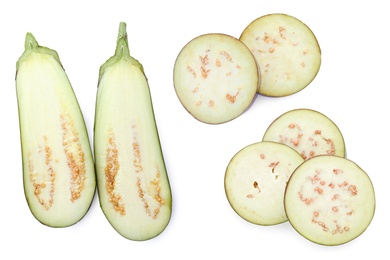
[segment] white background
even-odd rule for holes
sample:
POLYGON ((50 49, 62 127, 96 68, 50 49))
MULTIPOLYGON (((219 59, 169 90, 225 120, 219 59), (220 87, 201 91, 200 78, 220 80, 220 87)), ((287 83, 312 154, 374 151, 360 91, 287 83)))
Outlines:
POLYGON ((389 208, 389 119, 389 30, 390 20, 384 1, 261 1, 172 1, 118 1, 21 1, 2 1, 0 5, 0 93, 1 139, 0 158, 1 162, 0 197, 0 259, 97 259, 160 259, 177 258, 190 259, 250 259, 296 257, 303 259, 352 259, 377 256, 388 260, 389 208), (70 228, 56 229, 42 225, 30 213, 23 191, 19 129, 15 83, 15 64, 24 49, 25 32, 32 32, 40 45, 50 47, 58 52, 81 106, 91 139, 93 127, 95 99, 99 67, 114 53, 120 21, 126 22, 131 54, 143 64, 150 86, 156 118, 173 194, 173 213, 169 225, 161 235, 149 241, 135 242, 121 237, 110 225, 103 215, 96 197, 86 217, 70 228), (315 244, 300 236, 288 223, 267 227, 250 224, 241 218, 232 210, 225 196, 223 182, 226 166, 233 155, 244 146, 260 141, 265 130, 276 117, 289 110, 301 107, 315 109, 325 114, 339 126, 345 138, 348 158, 354 161, 368 173, 374 185, 377 204, 374 218, 368 229, 358 238, 342 246, 328 247, 315 244), (322 51, 322 64, 317 77, 307 88, 292 96, 281 98, 267 98, 259 95, 252 107, 239 118, 222 125, 207 125, 196 120, 185 111, 175 94, 172 77, 174 62, 180 50, 189 40, 204 33, 217 32, 239 37, 243 29, 253 20, 260 16, 276 12, 290 14, 306 23, 316 35, 322 51))

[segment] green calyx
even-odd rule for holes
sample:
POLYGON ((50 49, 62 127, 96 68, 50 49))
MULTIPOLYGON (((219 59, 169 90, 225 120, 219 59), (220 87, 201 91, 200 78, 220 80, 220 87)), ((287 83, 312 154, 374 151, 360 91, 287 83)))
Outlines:
POLYGON ((126 27, 126 23, 122 22, 121 21, 119 28, 119 29, 116 48, 114 56, 110 57, 100 68, 99 73, 99 82, 106 68, 111 66, 117 62, 123 59, 129 61, 132 65, 137 67, 144 73, 143 67, 141 63, 130 55, 130 51, 129 51, 127 34, 126 27))
POLYGON ((19 68, 21 63, 26 60, 31 53, 38 53, 52 56, 58 63, 62 66, 60 59, 57 52, 55 50, 42 46, 39 45, 32 33, 28 32, 26 35, 25 40, 25 49, 23 53, 18 60, 16 64, 16 70, 18 71, 19 68))

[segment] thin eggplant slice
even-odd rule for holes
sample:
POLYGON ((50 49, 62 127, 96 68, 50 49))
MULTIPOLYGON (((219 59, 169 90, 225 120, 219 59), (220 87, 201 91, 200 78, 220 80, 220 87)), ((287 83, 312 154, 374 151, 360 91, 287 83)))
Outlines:
POLYGON ((276 13, 262 16, 251 22, 243 31, 239 39, 246 44, 256 58, 261 74, 261 84, 259 89, 259 93, 266 96, 272 96, 276 97, 287 96, 299 92, 310 84, 316 76, 320 68, 321 62, 321 50, 318 42, 314 34, 307 25, 295 17, 285 14, 276 13))
POLYGON ((180 52, 176 60, 174 67, 174 85, 177 96, 184 107, 193 117, 202 122, 210 124, 221 124, 232 120, 238 117, 248 109, 255 99, 260 78, 257 65, 253 56, 247 47, 237 39, 231 36, 224 34, 211 33, 196 37, 186 44, 180 52))
POLYGON ((285 145, 274 142, 258 142, 245 147, 235 154, 229 163, 225 175, 225 187, 226 195, 230 204, 237 214, 249 222, 260 225, 275 225, 287 221, 283 201, 286 184, 291 174, 304 160, 295 150, 285 145))
POLYGON ((373 219, 375 208, 375 192, 371 181, 368 175, 355 163, 348 159, 339 156, 321 155, 307 160, 296 169, 291 176, 286 188, 284 201, 286 213, 289 221, 296 231, 309 240, 319 244, 331 246, 343 244, 355 239, 365 231, 373 219))

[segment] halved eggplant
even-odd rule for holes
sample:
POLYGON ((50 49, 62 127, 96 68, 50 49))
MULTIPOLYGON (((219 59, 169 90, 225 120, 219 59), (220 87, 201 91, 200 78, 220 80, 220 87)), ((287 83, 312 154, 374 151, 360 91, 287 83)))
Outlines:
POLYGON ((79 221, 87 212, 92 202, 96 187, 95 172, 90 143, 84 119, 74 92, 60 61, 59 57, 56 51, 39 45, 31 33, 27 33, 25 40, 25 50, 17 62, 16 85, 19 116, 23 166, 23 178, 25 195, 32 214, 43 224, 53 227, 64 227, 72 225, 79 221))
POLYGON ((94 147, 100 205, 107 219, 116 231, 127 239, 140 241, 153 238, 160 234, 166 227, 170 221, 172 200, 171 191, 156 124, 148 82, 141 64, 130 55, 127 37, 126 24, 122 22, 119 27, 119 32, 115 54, 100 67, 96 106, 94 136, 94 147))

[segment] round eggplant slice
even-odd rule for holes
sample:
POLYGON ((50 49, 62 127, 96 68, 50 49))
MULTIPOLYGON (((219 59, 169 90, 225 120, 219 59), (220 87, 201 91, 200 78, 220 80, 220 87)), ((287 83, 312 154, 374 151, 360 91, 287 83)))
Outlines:
POLYGON ((212 33, 199 36, 195 38, 185 45, 177 57, 174 67, 174 85, 176 93, 180 101, 187 111, 195 118, 202 122, 212 124, 218 124, 227 122, 237 117, 247 110, 252 103, 256 95, 259 82, 259 75, 257 65, 254 57, 247 47, 239 40, 229 35, 212 33))
POLYGON ((273 121, 266 131, 263 137, 263 141, 273 141, 288 145, 298 151, 304 159, 309 159, 318 155, 337 155, 343 157, 345 156, 345 144, 344 139, 339 129, 336 124, 323 114, 317 111, 309 109, 294 109, 283 114, 273 121))
POLYGON ((272 142, 260 142, 247 146, 234 155, 228 165, 225 175, 225 190, 228 201, 236 213, 244 219, 252 223, 260 225, 274 225, 287 221, 283 201, 286 184, 291 174, 304 160, 295 150, 285 145, 272 142))
POLYGON ((303 89, 312 82, 319 70, 321 62, 321 51, 317 40, 315 36, 308 26, 296 18, 285 14, 269 14, 258 18, 250 23, 241 34, 240 39, 243 43, 247 45, 255 57, 259 66, 261 73, 261 83, 259 93, 268 96, 273 96, 277 97, 291 95, 303 89))
POLYGON ((332 246, 346 243, 354 239, 364 232, 371 222, 374 215, 375 207, 375 197, 373 185, 367 174, 357 165, 353 162, 345 158, 336 156, 323 155, 307 160, 296 169, 291 176, 286 188, 285 197, 285 208, 288 219, 297 232, 309 240, 319 244, 332 246))

